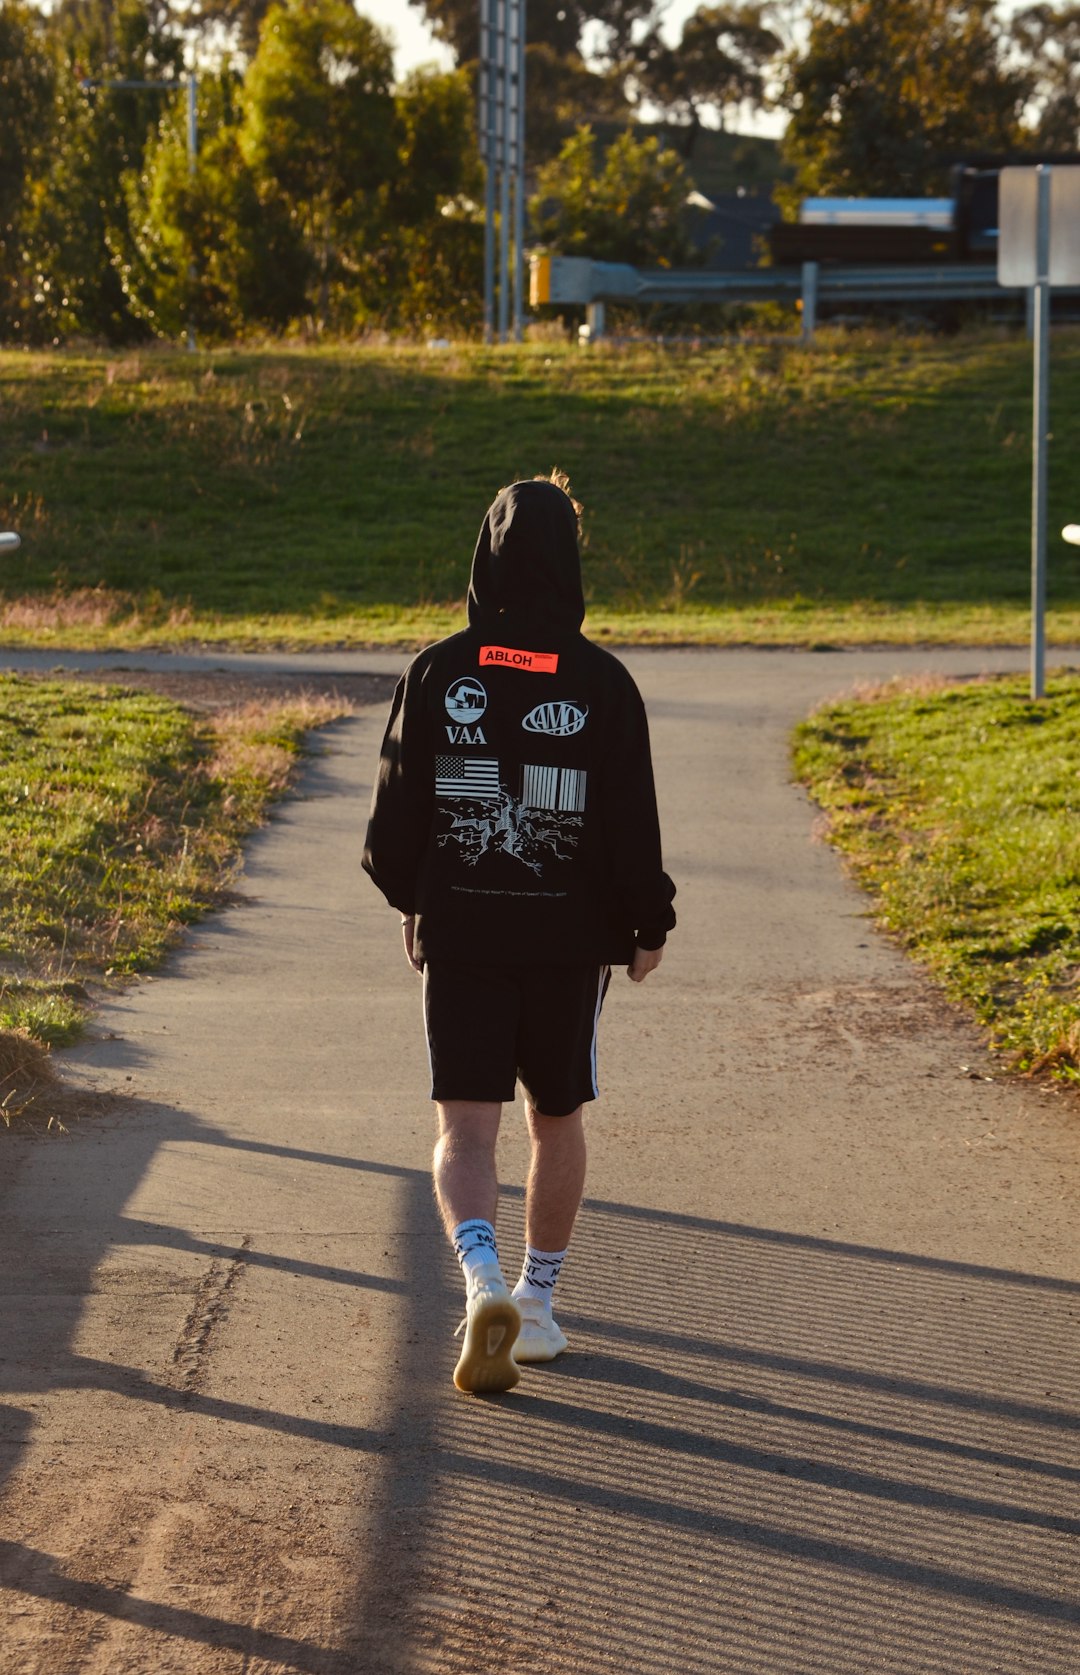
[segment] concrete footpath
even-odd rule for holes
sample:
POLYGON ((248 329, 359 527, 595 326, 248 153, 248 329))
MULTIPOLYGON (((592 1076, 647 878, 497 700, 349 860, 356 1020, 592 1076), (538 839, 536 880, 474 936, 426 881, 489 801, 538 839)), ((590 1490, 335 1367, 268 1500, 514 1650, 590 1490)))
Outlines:
MULTIPOLYGON (((977 1035, 867 922, 865 901, 815 834, 815 811, 788 778, 787 731, 818 697, 900 670, 1022 667, 1023 657, 999 652, 628 652, 651 714, 667 859, 681 918, 662 969, 640 989, 617 974, 601 1028, 601 1099, 591 1113, 589 1194, 559 1293, 573 1351, 502 1399, 463 1398, 451 1388, 459 1282, 435 1225, 428 1174, 432 1130, 416 981, 400 955, 397 921, 359 871, 359 845, 383 715, 369 710, 323 734, 301 788, 251 846, 237 906, 197 927, 164 973, 117 998, 71 1063, 99 1107, 66 1136, 0 1141, 0 1670, 5 1675, 552 1675, 599 1671, 622 1675, 1073 1675, 1080 1664, 1080 1109, 1075 1100, 987 1079, 977 1035)), ((508 1271, 521 1258, 521 1110, 505 1112, 500 1243, 508 1271)), ((400 661, 385 654, 331 662, 383 671, 400 661)))

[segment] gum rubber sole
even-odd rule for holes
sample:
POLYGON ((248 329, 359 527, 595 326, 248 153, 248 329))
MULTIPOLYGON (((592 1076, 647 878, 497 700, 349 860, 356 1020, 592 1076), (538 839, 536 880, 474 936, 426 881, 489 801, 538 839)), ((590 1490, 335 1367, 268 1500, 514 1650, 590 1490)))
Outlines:
POLYGON ((520 1374, 512 1353, 520 1328, 520 1315, 512 1299, 508 1296, 491 1298, 480 1303, 468 1320, 461 1354, 454 1372, 454 1383, 458 1389, 469 1393, 498 1392, 511 1389, 519 1382, 520 1374))
POLYGON ((553 1361, 568 1348, 568 1340, 555 1322, 550 1322, 549 1330, 536 1329, 530 1330, 531 1324, 526 1316, 523 1322, 523 1329, 513 1348, 514 1359, 520 1365, 539 1364, 553 1361))

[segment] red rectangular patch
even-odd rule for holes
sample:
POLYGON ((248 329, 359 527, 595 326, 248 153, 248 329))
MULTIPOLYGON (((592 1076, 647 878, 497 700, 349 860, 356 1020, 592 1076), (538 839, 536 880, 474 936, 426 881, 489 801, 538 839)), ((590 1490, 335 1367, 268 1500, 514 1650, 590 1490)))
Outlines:
POLYGON ((479 656, 479 666, 484 667, 496 666, 520 670, 526 672, 556 674, 559 660, 557 653, 536 652, 499 646, 481 646, 479 656))

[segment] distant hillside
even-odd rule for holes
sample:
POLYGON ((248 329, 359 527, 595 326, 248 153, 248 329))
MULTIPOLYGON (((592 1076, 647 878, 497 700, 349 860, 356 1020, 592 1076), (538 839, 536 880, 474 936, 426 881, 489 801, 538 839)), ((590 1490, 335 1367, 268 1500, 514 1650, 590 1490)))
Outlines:
MULTIPOLYGON (((711 129, 700 129, 697 134, 691 156, 683 160, 695 188, 710 199, 737 193, 740 188, 749 193, 768 192, 777 181, 790 178, 791 172, 782 162, 778 141, 760 136, 743 135, 711 129)), ((685 131, 667 124, 635 124, 632 131, 639 137, 655 134, 682 154, 685 131)), ((591 125, 598 140, 605 148, 623 129, 617 122, 594 121, 591 125)))

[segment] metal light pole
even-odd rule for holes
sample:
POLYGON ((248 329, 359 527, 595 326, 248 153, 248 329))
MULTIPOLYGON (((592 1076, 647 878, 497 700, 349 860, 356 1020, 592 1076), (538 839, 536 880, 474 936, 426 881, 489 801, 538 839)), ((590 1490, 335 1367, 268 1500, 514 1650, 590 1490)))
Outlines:
POLYGON ((1039 164, 1036 171, 1037 191, 1035 252, 1035 282, 1033 290, 1034 339, 1033 410, 1031 637, 1031 697, 1038 700, 1045 695, 1045 633, 1047 534, 1047 443, 1049 400, 1050 294, 1050 207, 1051 173, 1048 167, 1039 164))
POLYGON ((511 269, 513 274, 513 331, 515 339, 521 338, 524 276, 524 98, 525 0, 480 0, 479 136, 485 171, 484 342, 496 341, 496 287, 497 291, 497 340, 508 341, 511 321, 511 269))
POLYGON ((519 0, 516 11, 517 33, 514 43, 514 58, 516 69, 515 93, 516 97, 514 195, 514 224, 513 336, 516 343, 523 340, 524 299, 525 152, 525 76, 526 70, 525 47, 526 0, 519 0))
POLYGON ((484 340, 488 345, 494 341, 496 183, 497 156, 495 126, 496 97, 495 30, 495 0, 481 0, 479 114, 479 138, 485 173, 484 301, 484 340))

